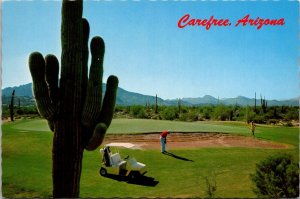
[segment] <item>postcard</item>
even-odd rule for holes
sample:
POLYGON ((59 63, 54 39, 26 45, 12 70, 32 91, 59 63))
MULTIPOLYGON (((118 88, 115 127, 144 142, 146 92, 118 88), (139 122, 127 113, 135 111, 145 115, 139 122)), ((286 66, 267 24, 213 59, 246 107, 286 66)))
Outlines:
POLYGON ((279 1, 163 0, 131 0, 65 1, 2 1, 2 21, 2 124, 1 128, 2 172, 1 197, 10 198, 216 198, 295 198, 299 196, 299 7, 298 1, 279 1))

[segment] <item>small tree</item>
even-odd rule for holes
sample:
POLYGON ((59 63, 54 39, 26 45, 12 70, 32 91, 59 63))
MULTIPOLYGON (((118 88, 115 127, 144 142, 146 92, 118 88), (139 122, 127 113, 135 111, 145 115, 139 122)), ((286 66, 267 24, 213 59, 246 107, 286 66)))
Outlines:
POLYGON ((285 197, 290 198, 299 197, 299 165, 292 161, 291 155, 287 154, 278 154, 280 155, 271 156, 259 163, 256 167, 256 173, 251 175, 251 180, 255 183, 256 187, 254 190, 258 197, 281 198, 285 197))

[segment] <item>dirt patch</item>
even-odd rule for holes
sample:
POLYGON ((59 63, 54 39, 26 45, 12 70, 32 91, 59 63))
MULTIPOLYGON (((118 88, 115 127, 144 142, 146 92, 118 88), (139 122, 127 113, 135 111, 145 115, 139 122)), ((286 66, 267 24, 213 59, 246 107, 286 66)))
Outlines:
MULTIPOLYGON (((173 133, 168 136, 167 141, 167 147, 176 148, 193 148, 226 147, 238 147, 255 148, 259 148, 282 149, 289 148, 289 145, 274 142, 263 140, 253 137, 248 137, 229 134, 217 133, 173 133)), ((103 143, 118 142, 129 142, 146 149, 160 149, 159 133, 150 133, 146 134, 130 134, 114 135, 110 134, 106 135, 105 142, 103 143)))

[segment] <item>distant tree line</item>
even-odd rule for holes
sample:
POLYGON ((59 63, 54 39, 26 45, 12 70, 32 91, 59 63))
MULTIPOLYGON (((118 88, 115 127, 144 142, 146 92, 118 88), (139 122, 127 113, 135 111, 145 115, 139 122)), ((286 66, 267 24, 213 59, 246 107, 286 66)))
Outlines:
MULTIPOLYGON (((153 119, 163 120, 192 121, 203 121, 207 120, 222 121, 244 121, 248 123, 252 121, 263 124, 274 124, 283 123, 284 125, 291 126, 291 120, 299 121, 299 106, 268 106, 265 100, 261 98, 261 104, 252 106, 228 105, 219 104, 217 105, 190 106, 182 105, 181 101, 179 98, 177 105, 169 106, 158 105, 156 99, 155 104, 146 103, 145 105, 137 105, 125 106, 117 105, 115 108, 114 118, 130 118, 153 119)), ((29 100, 19 96, 15 97, 14 103, 13 107, 11 104, 12 96, 2 102, 2 118, 7 118, 11 117, 11 107, 14 111, 13 115, 17 118, 27 116, 33 117, 39 116, 35 103, 28 103, 29 100)))
MULTIPOLYGON (((160 106, 156 107, 155 105, 141 105, 123 106, 117 105, 115 108, 114 118, 133 118, 148 119, 169 120, 186 121, 190 122, 195 121, 204 121, 208 120, 221 121, 244 121, 248 123, 252 121, 262 124, 277 124, 282 122, 286 125, 291 126, 291 120, 299 121, 299 107, 291 106, 271 106, 266 108, 256 107, 256 108, 248 106, 227 106, 221 104, 221 105, 190 106, 181 105, 179 106, 160 106)), ((38 112, 35 105, 22 105, 17 102, 14 106, 14 114, 16 118, 28 115, 34 116, 32 115, 38 116, 38 112)), ((10 117, 10 110, 9 105, 2 105, 2 118, 10 117)))
POLYGON ((143 106, 142 105, 124 106, 116 106, 115 111, 115 117, 120 117, 148 119, 173 120, 184 121, 203 121, 207 120, 226 121, 244 121, 248 123, 252 121, 256 123, 267 124, 275 124, 281 122, 285 122, 288 126, 292 120, 299 120, 299 107, 287 106, 272 106, 268 107, 264 106, 256 107, 234 105, 226 106, 221 104, 219 105, 191 106, 185 106, 178 103, 178 106, 161 106, 149 105, 147 104, 143 106), (155 111, 157 108, 157 112, 155 111))
POLYGON ((17 118, 20 117, 24 117, 24 115, 30 116, 35 115, 39 114, 38 113, 36 108, 35 105, 31 105, 34 103, 32 103, 33 99, 29 97, 23 96, 15 96, 15 90, 13 90, 10 97, 4 96, 2 96, 2 119, 8 118, 9 116, 10 120, 10 121, 14 121, 15 117, 17 118), (22 106, 21 104, 22 101, 22 106))
MULTIPOLYGON (((24 117, 28 116, 31 117, 35 117, 39 116, 35 105, 21 106, 15 105, 13 111, 14 109, 14 114, 13 114, 15 118, 24 117)), ((9 105, 2 105, 2 119, 5 118, 11 117, 11 110, 9 105)))

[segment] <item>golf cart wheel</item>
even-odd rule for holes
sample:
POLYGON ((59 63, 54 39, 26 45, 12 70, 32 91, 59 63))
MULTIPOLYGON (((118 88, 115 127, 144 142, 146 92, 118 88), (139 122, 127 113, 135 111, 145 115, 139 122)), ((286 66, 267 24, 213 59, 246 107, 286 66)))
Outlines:
POLYGON ((140 176, 139 172, 131 172, 129 175, 129 179, 131 180, 135 180, 140 176))
POLYGON ((107 170, 102 167, 101 166, 100 173, 101 176, 106 176, 107 174, 107 170))

